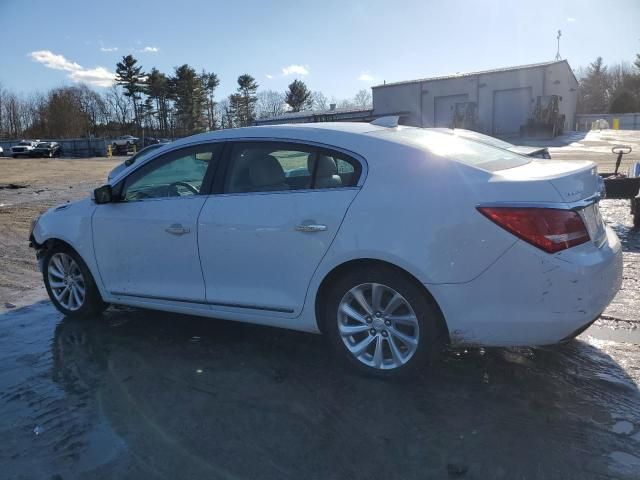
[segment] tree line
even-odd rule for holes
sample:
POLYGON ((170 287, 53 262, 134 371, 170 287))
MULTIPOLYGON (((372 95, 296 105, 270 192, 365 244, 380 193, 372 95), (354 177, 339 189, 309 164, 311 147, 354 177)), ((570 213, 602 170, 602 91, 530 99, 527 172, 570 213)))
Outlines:
POLYGON ((163 73, 154 67, 147 72, 132 55, 125 55, 116 65, 114 85, 100 93, 83 84, 53 88, 46 93, 38 92, 27 97, 21 96, 0 86, 0 138, 10 139, 27 138, 69 138, 114 136, 127 134, 174 138, 212 130, 253 125, 255 120, 303 110, 325 110, 334 102, 338 108, 370 108, 372 99, 369 90, 361 90, 351 100, 328 99, 322 92, 310 90, 302 80, 294 80, 285 92, 261 90, 255 78, 248 74, 239 75, 234 93, 219 100, 215 96, 220 83, 217 74, 203 70, 199 72, 188 64, 175 67, 171 74, 163 73))
POLYGON ((606 66, 600 56, 586 68, 578 70, 579 84, 577 113, 631 113, 640 111, 640 54, 637 54, 633 65, 624 62, 611 66, 606 66))
MULTIPOLYGON (((234 93, 219 100, 215 96, 220 83, 218 77, 214 72, 199 71, 187 64, 176 67, 170 75, 153 68, 147 73, 133 55, 126 55, 116 65, 116 76, 114 85, 100 93, 83 84, 59 87, 27 96, 21 96, 0 86, 0 138, 7 139, 31 138, 69 138, 113 136, 127 134, 174 138, 212 130, 252 125, 255 120, 303 110, 327 110, 332 103, 339 108, 369 108, 372 100, 370 90, 361 90, 351 100, 328 99, 321 91, 311 91, 302 80, 294 80, 285 92, 261 90, 255 78, 248 74, 239 75, 234 93)), ((623 63, 607 67, 600 56, 588 66, 577 70, 579 81, 577 112, 582 113, 623 113, 640 111, 640 53, 632 64, 623 63)))

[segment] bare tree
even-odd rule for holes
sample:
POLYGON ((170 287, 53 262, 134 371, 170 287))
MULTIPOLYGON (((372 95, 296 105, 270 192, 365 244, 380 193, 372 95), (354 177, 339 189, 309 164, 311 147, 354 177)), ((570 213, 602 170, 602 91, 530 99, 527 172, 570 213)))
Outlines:
POLYGON ((105 96, 106 102, 108 106, 109 116, 111 117, 111 121, 120 125, 120 128, 124 128, 124 126, 131 121, 131 116, 130 103, 123 93, 120 87, 114 84, 108 91, 105 96))
POLYGON ((258 118, 267 118, 283 114, 285 111, 284 95, 282 93, 272 90, 265 90, 257 93, 257 100, 256 109, 258 118))
POLYGON ((371 108, 372 104, 372 96, 370 91, 366 89, 362 89, 354 96, 353 102, 357 108, 371 108))
POLYGON ((329 103, 327 97, 320 91, 315 91, 311 93, 312 109, 315 110, 327 110, 329 107, 329 103))

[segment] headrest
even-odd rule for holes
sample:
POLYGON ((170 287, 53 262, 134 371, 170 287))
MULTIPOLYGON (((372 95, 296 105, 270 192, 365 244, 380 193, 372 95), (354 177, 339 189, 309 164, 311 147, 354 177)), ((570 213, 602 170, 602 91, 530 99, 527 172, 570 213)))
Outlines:
POLYGON ((331 176, 337 174, 337 164, 333 158, 325 155, 309 155, 308 160, 308 170, 310 174, 313 174, 316 158, 318 163, 317 167, 316 176, 321 177, 331 176))
POLYGON ((260 159, 252 161, 250 167, 250 176, 251 182, 255 187, 274 185, 282 183, 285 181, 285 176, 283 168, 275 157, 271 155, 266 155, 260 159))

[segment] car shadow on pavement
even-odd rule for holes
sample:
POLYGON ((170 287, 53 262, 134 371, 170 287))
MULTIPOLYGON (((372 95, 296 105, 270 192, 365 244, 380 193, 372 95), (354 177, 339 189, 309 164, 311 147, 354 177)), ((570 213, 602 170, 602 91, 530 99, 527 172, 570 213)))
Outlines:
MULTIPOLYGON (((55 327, 52 342, 51 378, 65 393, 69 425, 81 424, 73 455, 83 460, 82 450, 97 442, 101 450, 113 453, 90 468, 92 478, 102 471, 107 478, 117 472, 121 478, 434 478, 460 477, 469 478, 633 478, 640 427, 640 393, 627 371, 601 350, 579 340, 552 347, 521 349, 449 349, 438 362, 418 376, 398 383, 361 376, 334 359, 323 337, 298 332, 142 310, 112 309, 102 317, 84 322, 63 318, 55 327), (110 435, 97 435, 107 424, 110 435)), ((54 439, 64 449, 70 440, 54 439)))

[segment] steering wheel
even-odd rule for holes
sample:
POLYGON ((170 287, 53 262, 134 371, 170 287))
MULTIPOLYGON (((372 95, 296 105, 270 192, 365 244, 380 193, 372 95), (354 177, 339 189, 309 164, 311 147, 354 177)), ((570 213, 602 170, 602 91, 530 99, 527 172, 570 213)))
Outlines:
POLYGON ((169 185, 169 188, 174 190, 177 191, 177 187, 183 187, 190 191, 191 193, 195 194, 199 194, 199 190, 194 186, 189 183, 181 181, 177 181, 169 185))
POLYGON ((631 146, 621 145, 617 145, 613 147, 612 147, 611 151, 615 154, 627 154, 631 152, 632 151, 632 147, 631 146))

